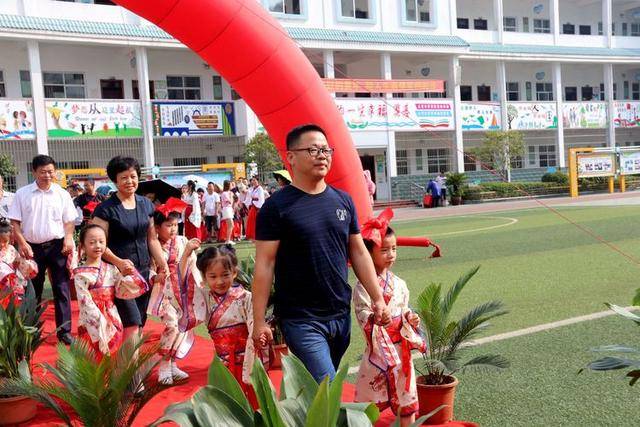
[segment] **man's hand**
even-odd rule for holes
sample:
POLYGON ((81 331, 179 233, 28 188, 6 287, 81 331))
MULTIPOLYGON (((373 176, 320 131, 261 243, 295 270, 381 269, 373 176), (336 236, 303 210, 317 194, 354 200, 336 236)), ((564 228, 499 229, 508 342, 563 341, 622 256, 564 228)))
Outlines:
POLYGON ((254 342, 254 347, 257 349, 264 348, 273 341, 273 332, 271 328, 267 323, 263 321, 264 322, 254 324, 252 337, 254 342))
POLYGON ((66 256, 70 254, 74 249, 75 247, 73 239, 73 237, 68 235, 64 237, 61 253, 66 256))
POLYGON ((374 323, 381 326, 385 326, 391 323, 391 315, 389 310, 384 300, 381 300, 374 303, 373 302, 374 323))
POLYGON ((26 259, 32 259, 34 256, 33 251, 30 245, 26 242, 23 242, 25 243, 19 245, 19 252, 22 257, 26 259))
POLYGON ((126 259, 118 261, 116 265, 116 266, 122 275, 125 276, 131 275, 134 272, 135 268, 133 262, 127 259, 126 259))

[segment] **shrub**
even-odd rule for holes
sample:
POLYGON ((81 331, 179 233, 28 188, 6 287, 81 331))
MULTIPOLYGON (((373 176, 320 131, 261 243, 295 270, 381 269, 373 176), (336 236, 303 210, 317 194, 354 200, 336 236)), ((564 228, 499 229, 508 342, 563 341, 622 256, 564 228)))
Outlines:
POLYGON ((556 171, 558 172, 548 173, 544 174, 541 179, 542 182, 552 182, 565 185, 569 183, 569 179, 567 174, 563 173, 564 172, 556 171))

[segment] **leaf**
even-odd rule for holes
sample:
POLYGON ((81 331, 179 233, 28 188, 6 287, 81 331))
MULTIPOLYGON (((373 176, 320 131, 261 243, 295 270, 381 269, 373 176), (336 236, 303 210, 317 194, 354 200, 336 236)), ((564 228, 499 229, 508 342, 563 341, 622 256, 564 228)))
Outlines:
POLYGON ((627 377, 631 377, 629 384, 631 386, 635 385, 635 384, 640 378, 640 370, 632 370, 626 374, 627 377))
POLYGON ((305 425, 305 427, 333 427, 329 422, 329 409, 330 405, 329 400, 329 377, 327 376, 321 383, 311 405, 308 410, 305 425))
POLYGON ((166 408, 163 416, 151 424, 150 427, 155 427, 167 422, 173 422, 182 427, 199 427, 197 419, 195 415, 191 401, 187 401, 170 405, 170 406, 166 408))
POLYGON ((621 369, 629 367, 640 367, 640 361, 620 358, 614 357, 604 357, 606 358, 599 359, 588 364, 587 367, 588 368, 595 371, 604 371, 621 369))
POLYGON ((610 309, 618 314, 631 320, 637 323, 638 324, 640 324, 640 316, 637 315, 622 307, 621 307, 614 304, 606 303, 604 304, 610 309))
POLYGON ((371 423, 375 423, 380 417, 380 412, 377 406, 373 403, 356 403, 349 402, 345 403, 342 403, 341 408, 345 411, 357 412, 361 412, 365 414, 371 423))
POLYGON ((606 352, 627 353, 640 353, 640 350, 633 348, 621 345, 605 345, 607 346, 603 346, 591 349, 591 351, 596 352, 606 352))
POLYGON ((260 359, 256 358, 251 375, 251 382, 254 388, 255 393, 260 406, 260 411, 265 427, 286 427, 283 420, 274 391, 260 359))
POLYGON ((341 402, 343 383, 347 373, 347 366, 343 366, 336 374, 329 386, 327 420, 329 426, 335 426, 339 416, 341 407, 341 402))
POLYGON ((344 409, 345 417, 343 423, 338 425, 345 425, 349 427, 364 427, 371 426, 372 424, 371 420, 368 418, 366 413, 361 411, 350 409, 344 409))
POLYGON ((287 426, 304 426, 308 407, 309 406, 305 406, 301 399, 290 398, 279 401, 281 413, 284 421, 287 426))
POLYGON ((313 377, 299 359, 291 353, 282 357, 283 375, 282 383, 285 388, 280 391, 284 390, 287 397, 295 399, 298 398, 303 400, 305 410, 309 408, 318 390, 318 384, 313 377))
POLYGON ((247 413, 252 414, 253 410, 249 402, 240 385, 234 376, 222 362, 218 356, 216 355, 210 365, 208 372, 208 384, 221 390, 227 394, 243 408, 247 413))
POLYGON ((253 426, 253 413, 247 413, 241 405, 229 395, 222 390, 209 385, 208 384, 195 393, 191 400, 195 416, 200 426, 225 427, 248 427, 253 426))

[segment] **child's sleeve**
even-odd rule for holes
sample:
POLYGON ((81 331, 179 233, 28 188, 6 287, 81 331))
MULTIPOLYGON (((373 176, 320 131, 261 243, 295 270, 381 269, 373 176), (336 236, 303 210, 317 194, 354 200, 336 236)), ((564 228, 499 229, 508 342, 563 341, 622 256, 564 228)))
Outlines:
POLYGON ((74 281, 79 307, 79 316, 78 323, 85 328, 92 342, 97 343, 101 352, 104 354, 109 354, 109 343, 112 333, 110 326, 105 317, 95 303, 89 290, 90 281, 83 273, 76 273, 74 276, 74 281))
POLYGON ((136 269, 131 275, 123 276, 118 269, 114 267, 115 288, 116 298, 123 299, 133 299, 140 296, 149 290, 149 285, 136 269))
POLYGON ((353 297, 354 309, 357 321, 362 329, 365 329, 366 325, 371 321, 373 316, 373 312, 370 298, 363 285, 358 281, 354 289, 353 293, 353 297))

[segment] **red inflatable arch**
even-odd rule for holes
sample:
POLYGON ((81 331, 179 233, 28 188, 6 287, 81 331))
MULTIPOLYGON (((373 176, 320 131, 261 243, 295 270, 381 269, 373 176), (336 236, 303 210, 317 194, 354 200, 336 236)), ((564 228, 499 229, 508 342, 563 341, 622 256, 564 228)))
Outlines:
POLYGON ((327 178, 328 183, 349 193, 353 198, 361 224, 373 214, 365 184, 361 164, 347 128, 332 99, 312 65, 283 28, 256 0, 114 0, 119 4, 160 27, 187 46, 201 57, 224 77, 242 97, 256 114, 266 129, 281 154, 285 153, 285 138, 288 131, 301 124, 314 123, 325 129, 331 145, 336 149, 331 170, 327 178))

